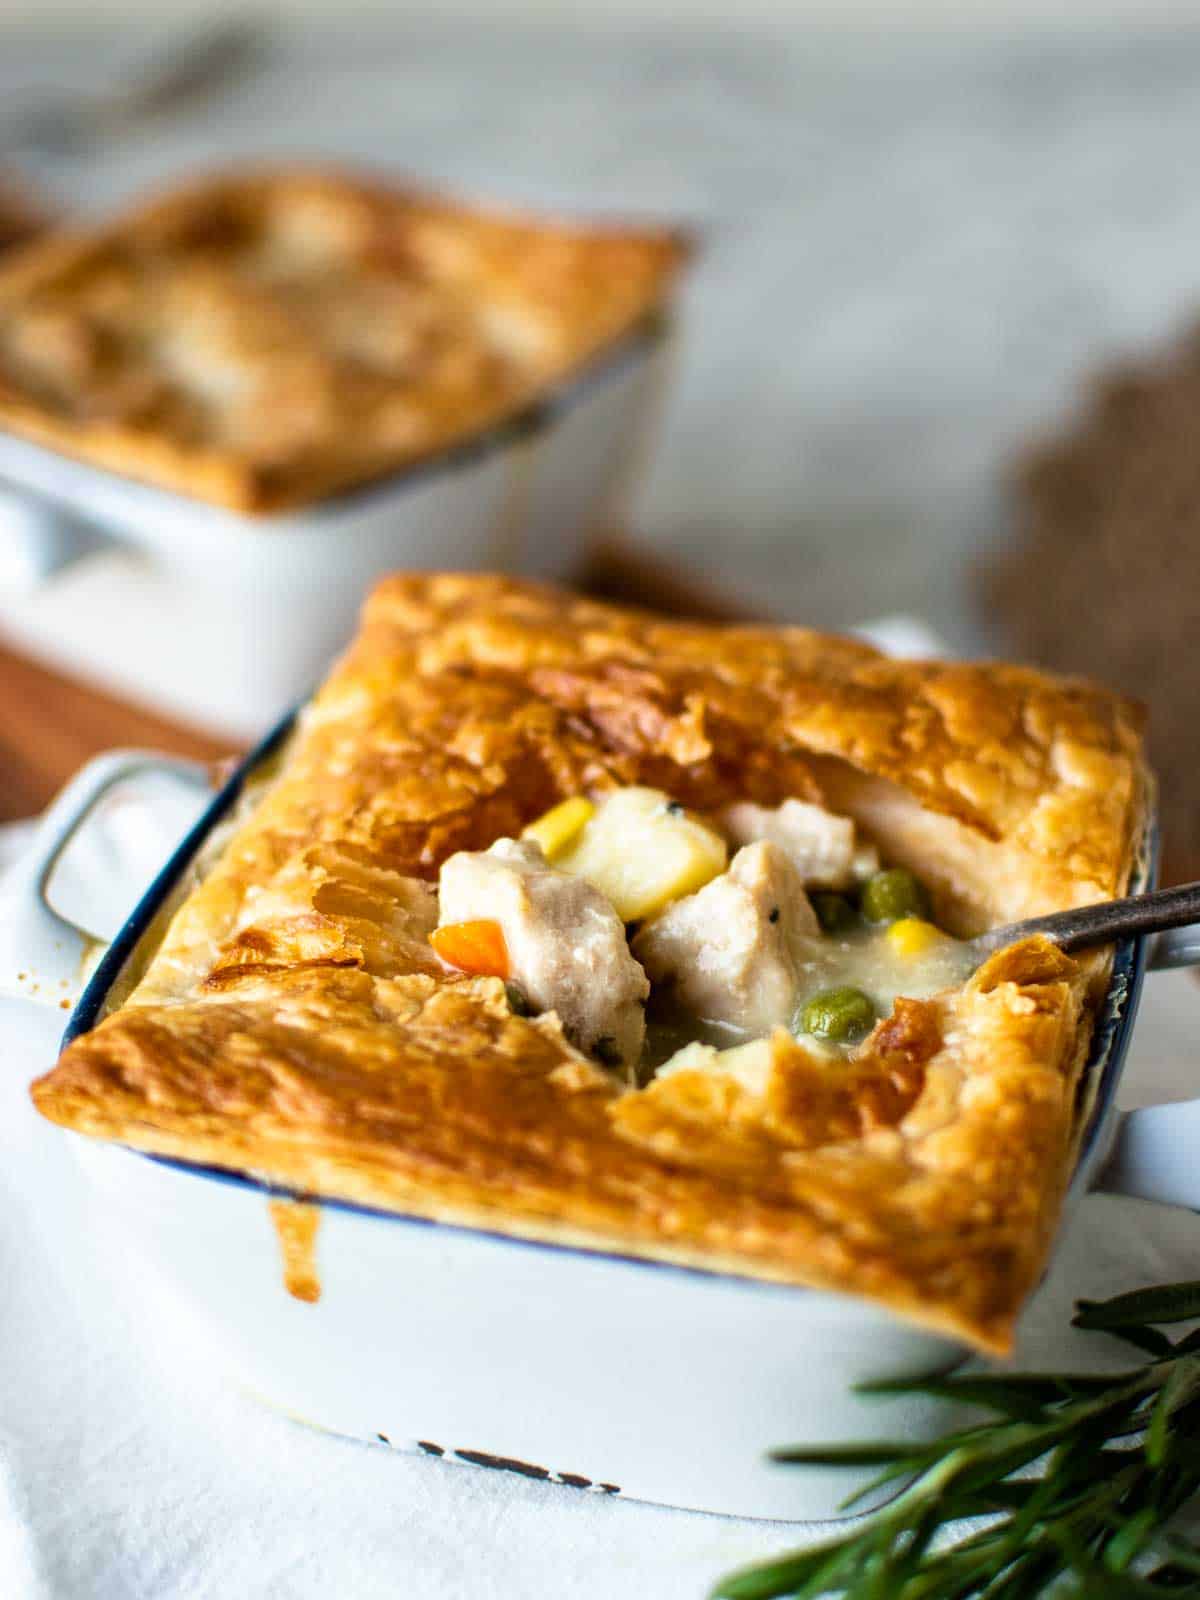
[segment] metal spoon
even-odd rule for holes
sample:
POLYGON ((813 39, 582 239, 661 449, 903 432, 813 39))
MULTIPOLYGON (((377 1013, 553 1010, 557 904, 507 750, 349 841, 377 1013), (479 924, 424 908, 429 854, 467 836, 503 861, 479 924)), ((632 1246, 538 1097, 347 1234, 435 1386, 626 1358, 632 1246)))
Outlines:
POLYGON ((1059 912, 989 930, 968 941, 968 946, 981 959, 1023 938, 1042 933, 1068 953, 1136 935, 1161 934, 1150 951, 1149 964, 1157 968, 1188 965, 1200 960, 1200 883, 1191 883, 1059 912))
POLYGON ((80 95, 61 93, 34 105, 6 107, 0 117, 0 148, 60 156, 88 150, 96 141, 134 133, 142 124, 171 113, 222 88, 256 62, 262 52, 264 29, 258 19, 234 17, 207 22, 185 37, 171 39, 163 53, 142 63, 121 82, 80 95))

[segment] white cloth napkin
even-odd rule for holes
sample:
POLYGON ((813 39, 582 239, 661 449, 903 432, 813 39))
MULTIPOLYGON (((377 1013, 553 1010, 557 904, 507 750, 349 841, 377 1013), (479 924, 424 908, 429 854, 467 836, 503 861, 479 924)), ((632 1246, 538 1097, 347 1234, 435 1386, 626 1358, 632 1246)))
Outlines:
MULTIPOLYGON (((53 1060, 64 1013, 25 1001, 0 1000, 0 1595, 7 1600, 226 1600, 233 1595, 301 1600, 545 1600, 619 1600, 625 1596, 696 1600, 729 1568, 819 1536, 820 1528, 736 1520, 667 1510, 320 1434, 264 1409, 210 1370, 181 1310, 91 1218, 62 1133, 35 1116, 26 1085, 53 1060)), ((1200 1218, 1133 1201, 1092 1196, 1082 1204, 1024 1330, 1018 1359, 1030 1365, 1088 1365, 1126 1359, 1112 1342, 1067 1327, 1072 1301, 1198 1273, 1200 1218)), ((182 825, 190 801, 158 795, 139 812, 136 794, 116 801, 69 855, 53 894, 98 931, 109 931, 182 825)), ((1122 1096, 1127 1105, 1197 1093, 1194 1038, 1200 993, 1186 973, 1151 977, 1122 1096)))

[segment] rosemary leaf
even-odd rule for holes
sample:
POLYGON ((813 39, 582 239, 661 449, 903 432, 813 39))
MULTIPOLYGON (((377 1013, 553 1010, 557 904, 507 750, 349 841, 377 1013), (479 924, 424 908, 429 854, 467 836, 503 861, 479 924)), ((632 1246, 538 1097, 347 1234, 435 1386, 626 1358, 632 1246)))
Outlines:
POLYGON ((1120 1526, 1109 1541, 1105 1549, 1104 1562, 1110 1572, 1122 1572, 1143 1548, 1156 1523, 1155 1508, 1147 1506, 1120 1526))
POLYGON ((718 1592, 727 1600, 774 1600, 781 1596, 818 1595, 831 1592, 829 1584, 835 1582, 848 1563, 839 1549, 819 1546, 811 1550, 784 1557, 766 1566, 748 1569, 727 1579, 718 1592), (810 1588, 814 1581, 826 1583, 824 1588, 810 1588))
POLYGON ((1082 1328, 1108 1330, 1153 1324, 1167 1324, 1200 1318, 1200 1280, 1129 1292, 1102 1302, 1082 1300, 1078 1302, 1073 1325, 1082 1328))
POLYGON ((856 1467, 916 1460, 930 1453, 927 1445, 909 1445, 899 1442, 881 1442, 876 1444, 781 1448, 770 1452, 770 1459, 778 1463, 838 1467, 856 1467))
MULTIPOLYGON (((1104 1330, 1112 1336, 1144 1352, 1157 1357, 1170 1354, 1173 1348, 1171 1340, 1158 1329, 1146 1326, 1131 1326, 1129 1327, 1115 1327, 1104 1330)), ((1076 1319, 1073 1319, 1074 1325, 1085 1326, 1076 1319)))
POLYGON ((1174 1363, 1168 1379, 1158 1396, 1146 1435, 1145 1452, 1148 1463, 1154 1467, 1162 1465, 1167 1449, 1167 1430, 1171 1414, 1200 1392, 1200 1371, 1184 1361, 1174 1363))
POLYGON ((1014 1418, 1033 1421, 1049 1405, 1088 1393, 1103 1393, 1116 1381, 1116 1375, 1065 1378, 1059 1375, 970 1373, 936 1378, 911 1380, 903 1379, 880 1380, 856 1386, 856 1392, 870 1396, 924 1395, 992 1409, 1014 1418))
POLYGON ((1164 1595, 1200 1596, 1200 1544, 1165 1538, 1164 1527, 1200 1490, 1200 1333, 1173 1344, 1154 1326, 1200 1316, 1200 1284, 1187 1282, 1079 1306, 1075 1323, 1122 1336, 1153 1356, 1143 1367, 1107 1375, 973 1374, 871 1384, 867 1393, 931 1395, 987 1408, 994 1418, 920 1446, 903 1442, 787 1448, 773 1454, 783 1464, 882 1468, 852 1500, 902 1480, 895 1498, 829 1542, 729 1575, 713 1592, 724 1600, 810 1600, 837 1595, 847 1600, 1033 1600, 1050 1591, 1082 1600, 1161 1600, 1164 1595), (964 1519, 983 1519, 983 1525, 965 1532, 964 1519))

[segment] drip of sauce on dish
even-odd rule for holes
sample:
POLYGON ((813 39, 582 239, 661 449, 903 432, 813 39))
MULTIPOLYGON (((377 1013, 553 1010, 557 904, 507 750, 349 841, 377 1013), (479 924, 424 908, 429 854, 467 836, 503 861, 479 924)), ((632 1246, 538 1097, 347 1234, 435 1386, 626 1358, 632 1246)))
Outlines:
POLYGON ((269 1214, 279 1242, 283 1265, 283 1280, 286 1291, 295 1298, 310 1303, 318 1302, 321 1294, 321 1286, 316 1263, 316 1237, 321 1214, 320 1205, 272 1198, 268 1203, 269 1214))

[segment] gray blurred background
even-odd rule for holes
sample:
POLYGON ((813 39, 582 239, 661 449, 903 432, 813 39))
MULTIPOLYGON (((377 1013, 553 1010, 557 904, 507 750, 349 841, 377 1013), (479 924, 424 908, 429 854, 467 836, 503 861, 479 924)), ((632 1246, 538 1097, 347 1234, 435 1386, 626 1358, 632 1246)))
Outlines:
MULTIPOLYGON (((487 196, 692 220, 705 250, 689 285, 676 389, 636 520, 644 538, 753 608, 835 626, 884 612, 913 611, 936 621, 958 646, 986 643, 969 577, 984 545, 1005 527, 1004 471, 1024 441, 1071 414, 1081 376, 1115 352, 1153 348, 1191 318, 1200 290, 1200 33, 1185 25, 1185 6, 796 6, 759 0, 737 13, 703 3, 580 9, 540 0, 495 9, 312 4, 274 10, 254 71, 136 135, 69 152, 20 156, 21 169, 59 206, 90 211, 191 168, 246 155, 345 157, 487 196)), ((54 91, 112 81, 189 26, 190 8, 9 3, 0 12, 0 105, 11 111, 54 91)))

